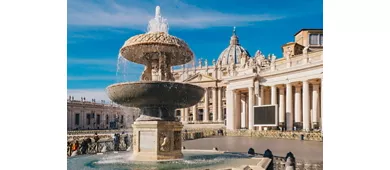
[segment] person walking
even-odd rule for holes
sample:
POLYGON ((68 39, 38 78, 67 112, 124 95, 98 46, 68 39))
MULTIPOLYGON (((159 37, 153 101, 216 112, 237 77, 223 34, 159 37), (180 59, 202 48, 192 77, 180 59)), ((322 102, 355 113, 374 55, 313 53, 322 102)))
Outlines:
POLYGON ((86 152, 88 148, 88 143, 86 139, 84 139, 81 144, 81 154, 86 154, 86 152))
POLYGON ((114 136, 114 149, 115 151, 119 151, 120 138, 120 134, 118 133, 117 132, 114 136))
POLYGON ((95 149, 96 153, 100 152, 98 150, 98 146, 99 146, 98 142, 100 138, 97 133, 98 132, 95 132, 94 137, 95 138, 93 138, 96 145, 94 149, 95 149))
POLYGON ((126 146, 126 150, 129 146, 129 137, 127 133, 126 133, 124 137, 124 142, 126 146))

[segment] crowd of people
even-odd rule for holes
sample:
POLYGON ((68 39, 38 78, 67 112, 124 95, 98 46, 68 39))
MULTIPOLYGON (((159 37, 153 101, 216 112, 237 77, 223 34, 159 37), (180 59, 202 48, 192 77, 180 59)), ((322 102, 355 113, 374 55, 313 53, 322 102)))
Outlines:
MULTIPOLYGON (((90 148, 90 145, 93 143, 97 143, 100 139, 99 135, 96 132, 93 137, 93 140, 89 137, 81 140, 81 144, 78 140, 72 142, 68 142, 67 145, 67 155, 69 156, 73 156, 81 154, 87 154, 88 150, 89 149, 96 150, 94 151, 98 152, 99 146, 98 144, 94 145, 94 148, 90 148)), ((120 149, 121 140, 125 145, 127 149, 128 147, 129 149, 131 141, 127 133, 123 132, 121 133, 123 134, 115 133, 113 137, 114 151, 119 151, 120 149)))

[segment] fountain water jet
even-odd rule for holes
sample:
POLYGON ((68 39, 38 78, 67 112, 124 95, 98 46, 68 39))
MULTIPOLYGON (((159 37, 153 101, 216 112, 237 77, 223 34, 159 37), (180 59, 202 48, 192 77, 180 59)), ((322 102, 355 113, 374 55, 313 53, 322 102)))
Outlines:
POLYGON ((174 82, 171 68, 172 66, 185 64, 193 60, 194 56, 192 51, 184 41, 178 38, 168 34, 168 23, 161 15, 159 6, 157 6, 155 18, 149 21, 148 33, 136 35, 128 39, 120 50, 120 56, 132 62, 145 65, 140 82, 131 82, 119 83, 108 86, 106 90, 110 99, 117 104, 129 107, 136 107, 140 109, 141 116, 133 123, 133 160, 146 161, 171 160, 183 158, 181 147, 182 143, 181 132, 183 126, 181 122, 175 121, 174 111, 178 108, 184 108, 192 106, 198 103, 206 92, 203 88, 190 84, 174 82))

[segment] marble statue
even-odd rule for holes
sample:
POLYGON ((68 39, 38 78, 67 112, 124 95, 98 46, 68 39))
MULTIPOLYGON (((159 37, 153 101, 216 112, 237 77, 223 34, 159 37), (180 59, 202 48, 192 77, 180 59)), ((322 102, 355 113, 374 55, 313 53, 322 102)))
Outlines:
POLYGON ((231 62, 229 66, 229 74, 232 76, 234 76, 235 67, 235 63, 233 62, 231 62))
POLYGON ((292 49, 289 47, 287 47, 287 49, 285 53, 284 52, 284 56, 287 60, 291 60, 290 59, 292 56, 292 49))
POLYGON ((240 59, 240 68, 245 68, 247 62, 248 56, 244 53, 242 53, 240 59))
POLYGON ((151 65, 152 67, 152 80, 155 81, 159 80, 159 70, 158 61, 154 60, 151 65))
POLYGON ((206 68, 208 66, 208 62, 206 58, 205 61, 205 63, 204 61, 206 68))
POLYGON ((202 59, 199 59, 198 62, 200 69, 202 66, 202 59))
POLYGON ((255 65, 254 60, 253 58, 249 58, 248 62, 248 66, 251 67, 253 67, 255 65))
POLYGON ((169 141, 167 136, 164 136, 163 141, 160 147, 160 150, 163 151, 168 151, 168 143, 169 141))
POLYGON ((303 50, 303 55, 306 56, 309 50, 309 46, 307 45, 303 50))
POLYGON ((276 57, 273 53, 271 56, 271 64, 274 65, 275 65, 276 57))
POLYGON ((255 57, 255 61, 260 67, 264 65, 265 56, 264 56, 260 50, 257 50, 255 57))
POLYGON ((216 60, 214 58, 212 61, 213 66, 216 67, 216 60))
POLYGON ((144 71, 142 73, 141 77, 141 81, 151 81, 152 79, 152 67, 150 63, 147 63, 149 64, 144 67, 144 71))

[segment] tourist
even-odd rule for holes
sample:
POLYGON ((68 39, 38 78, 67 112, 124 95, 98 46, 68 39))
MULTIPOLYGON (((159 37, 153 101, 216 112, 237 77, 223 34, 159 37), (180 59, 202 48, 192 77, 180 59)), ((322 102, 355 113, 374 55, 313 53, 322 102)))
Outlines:
POLYGON ((72 146, 70 142, 67 142, 67 155, 70 156, 71 154, 71 146, 72 146))
POLYGON ((114 136, 114 149, 115 151, 119 151, 120 138, 120 134, 118 133, 117 132, 114 136))
POLYGON ((85 138, 81 144, 81 154, 86 154, 86 152, 88 148, 88 142, 85 138))
POLYGON ((97 133, 95 131, 94 140, 96 142, 98 142, 99 138, 100 139, 97 133))
POLYGON ((71 155, 76 155, 79 147, 79 143, 77 140, 76 142, 72 144, 71 153, 72 151, 71 155))
POLYGON ((94 137, 94 143, 95 141, 96 145, 94 149, 96 150, 96 154, 98 152, 98 148, 99 144, 97 143, 99 140, 100 139, 96 131, 94 137))
POLYGON ((129 146, 129 137, 127 133, 126 133, 124 137, 124 142, 126 146, 126 150, 129 146))

